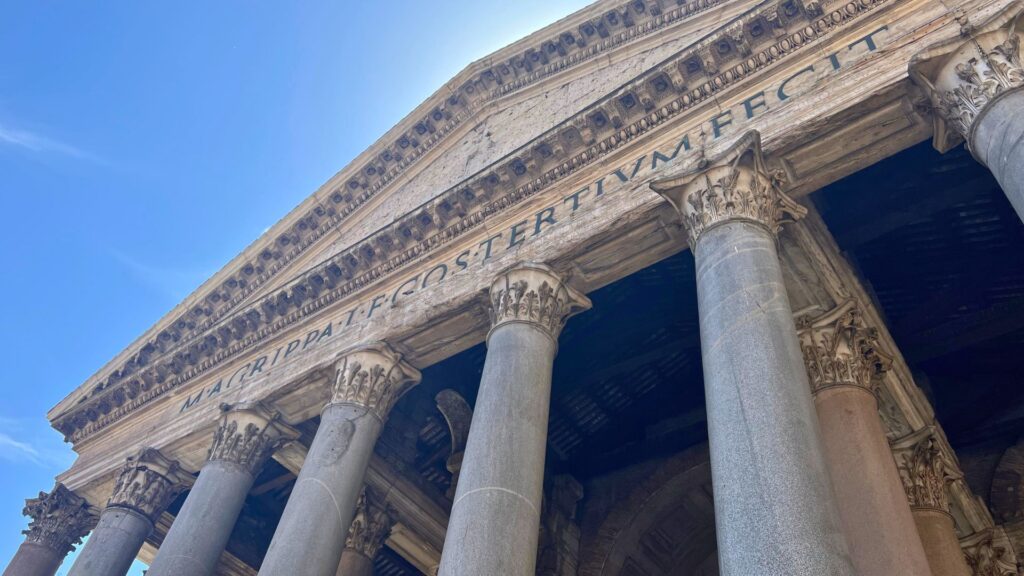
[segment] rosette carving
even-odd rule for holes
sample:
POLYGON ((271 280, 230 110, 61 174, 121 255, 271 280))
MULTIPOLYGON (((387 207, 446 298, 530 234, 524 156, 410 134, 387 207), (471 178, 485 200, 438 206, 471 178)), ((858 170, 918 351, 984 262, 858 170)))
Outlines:
POLYGON ((299 432, 284 422, 279 412, 270 409, 259 403, 241 403, 233 406, 222 404, 223 417, 220 424, 214 433, 214 439, 208 454, 208 461, 220 460, 233 462, 245 468, 255 476, 271 454, 281 446, 299 437, 299 432))
POLYGON ((363 406, 377 414, 381 419, 385 419, 396 401, 409 389, 420 381, 420 372, 409 364, 385 343, 381 342, 360 347, 342 354, 336 364, 335 380, 333 386, 331 403, 345 403, 363 406))
POLYGON ((798 331, 801 348, 813 393, 831 386, 855 386, 874 392, 878 381, 876 377, 889 369, 893 358, 880 350, 877 329, 867 327, 855 301, 850 300, 817 318, 798 322, 798 331))
POLYGON ((23 531, 26 536, 26 541, 38 544, 54 550, 63 555, 70 552, 81 542, 81 538, 91 530, 97 518, 86 501, 58 483, 50 493, 40 492, 37 498, 27 499, 22 513, 31 518, 28 529, 23 531))
POLYGON ((956 466, 942 450, 936 437, 936 431, 932 426, 921 430, 895 443, 894 448, 898 470, 911 508, 930 508, 948 512, 949 504, 947 485, 960 477, 956 466))
POLYGON ((784 172, 768 170, 762 153, 759 132, 748 131, 721 153, 677 174, 652 182, 651 188, 667 199, 680 214, 688 233, 691 247, 695 247, 702 233, 720 224, 733 221, 748 221, 763 225, 775 234, 786 220, 802 218, 807 210, 783 193, 781 186, 784 181, 784 172))
POLYGON ((394 523, 387 509, 379 503, 373 495, 364 489, 357 502, 356 512, 346 538, 345 548, 355 551, 369 558, 374 558, 388 536, 394 523))
POLYGON ((155 522, 155 518, 164 511, 178 493, 192 483, 193 477, 179 467, 178 462, 167 459, 155 449, 145 448, 138 454, 128 458, 116 480, 113 493, 106 506, 125 508, 135 511, 155 522))
POLYGON ((552 269, 542 264, 524 263, 504 271, 495 278, 490 289, 490 304, 491 330, 508 323, 527 323, 539 327, 556 340, 569 317, 590 308, 591 304, 587 297, 564 283, 552 269))
POLYGON ((934 146, 944 153, 966 138, 970 145, 970 136, 976 120, 988 104, 1001 94, 1024 85, 1024 67, 1021 60, 1020 35, 1017 25, 1018 15, 1012 16, 1004 13, 980 28, 972 31, 969 40, 960 39, 928 50, 914 58, 910 67, 911 77, 926 89, 934 107, 934 146))

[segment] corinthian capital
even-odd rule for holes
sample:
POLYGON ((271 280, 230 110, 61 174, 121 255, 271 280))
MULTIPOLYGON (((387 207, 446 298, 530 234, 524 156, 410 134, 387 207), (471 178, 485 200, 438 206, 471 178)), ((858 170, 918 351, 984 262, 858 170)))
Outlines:
POLYGON ((26 535, 26 541, 35 543, 56 551, 62 555, 69 553, 92 528, 97 518, 86 501, 58 483, 50 493, 40 492, 38 498, 26 499, 23 514, 32 518, 28 529, 22 532, 26 535))
POLYGON ((988 104, 1006 92, 1024 86, 1024 69, 1021 62, 1019 15, 1019 4, 1014 12, 1008 9, 978 28, 971 28, 966 39, 962 37, 934 46, 915 56, 910 63, 910 77, 926 90, 934 107, 934 147, 945 153, 964 139, 971 145, 971 137, 978 120, 985 112, 988 104))
POLYGON ((556 341, 568 317, 591 308, 590 300, 583 294, 569 286, 547 265, 532 263, 521 263, 499 274, 492 283, 489 293, 490 303, 491 331, 500 326, 511 323, 528 323, 541 329, 556 341))
POLYGON ((681 215, 688 232, 691 248, 695 248, 702 232, 724 223, 735 221, 747 221, 763 225, 775 234, 786 218, 796 219, 806 214, 806 210, 782 192, 780 186, 784 179, 782 171, 768 171, 762 152, 759 133, 750 130, 720 153, 695 166, 651 183, 650 187, 668 200, 681 215))
POLYGON ((1013 560, 1012 547, 1002 528, 990 528, 976 532, 960 541, 960 545, 973 576, 1017 576, 1016 562, 1013 560))
POLYGON ((893 358, 880 350, 877 337, 877 330, 866 325, 855 301, 850 300, 821 316, 798 323, 798 333, 802 352, 813 392, 833 386, 856 386, 874 393, 877 375, 889 369, 893 358))
POLYGON ((379 342, 359 347, 342 354, 336 364, 336 370, 331 403, 341 403, 354 404, 368 408, 384 421, 394 404, 405 392, 420 381, 421 375, 419 371, 408 363, 385 343, 379 342))
POLYGON ((180 491, 192 483, 193 479, 192 475, 181 469, 177 461, 168 460, 157 449, 145 448, 136 455, 128 458, 117 479, 113 493, 106 506, 125 508, 138 512, 152 521, 163 512, 180 491))
POLYGON ((927 427, 894 443, 893 447, 900 476, 911 508, 929 508, 949 512, 947 485, 960 477, 956 466, 942 450, 936 436, 934 427, 927 427))
POLYGON ((258 402, 230 405, 222 404, 222 419, 214 434, 214 439, 208 454, 208 461, 228 461, 240 465, 256 476, 269 456, 279 447, 299 437, 299 432, 284 422, 279 412, 271 409, 258 402))
POLYGON ((373 559, 388 536, 394 523, 386 508, 381 504, 373 494, 364 489, 358 500, 355 515, 346 538, 345 547, 355 551, 369 558, 373 559))

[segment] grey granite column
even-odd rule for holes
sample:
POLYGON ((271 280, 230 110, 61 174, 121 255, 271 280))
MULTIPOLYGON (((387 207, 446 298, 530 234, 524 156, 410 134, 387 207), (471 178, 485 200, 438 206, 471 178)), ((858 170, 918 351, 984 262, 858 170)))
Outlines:
POLYGON ((146 448, 137 455, 129 458, 118 476, 113 493, 101 515, 98 523, 71 569, 68 576, 124 576, 135 559, 144 541, 153 529, 156 517, 161 514, 179 492, 192 481, 192 476, 181 470, 177 462, 169 460, 154 449, 146 448))
POLYGON ((38 498, 26 500, 23 514, 32 518, 28 529, 23 532, 26 538, 4 571, 2 576, 53 576, 65 558, 96 523, 96 519, 86 501, 58 483, 49 494, 40 491, 38 498))
POLYGON ((400 396, 420 379, 420 373, 384 343, 374 343, 342 354, 336 364, 332 398, 322 412, 320 424, 259 572, 265 576, 333 576, 337 570, 370 459, 387 414, 400 396))
POLYGON ((696 262, 699 316, 720 568, 722 576, 765 574, 853 576, 853 570, 839 520, 835 499, 822 449, 817 420, 778 257, 775 236, 784 212, 797 217, 805 212, 779 190, 780 175, 767 171, 756 132, 747 132, 723 152, 650 186, 669 200, 683 216, 696 262))
POLYGON ((816 318, 801 322, 799 336, 821 428, 826 460, 836 493, 840 517, 850 549, 852 560, 859 576, 932 576, 878 411, 876 388, 881 382, 881 376, 891 365, 891 358, 880 350, 876 330, 866 326, 855 301, 851 300, 816 318))
POLYGON ((148 576, 175 576, 183 574, 202 576, 212 574, 227 543, 255 478, 274 449, 300 436, 297 431, 281 421, 280 414, 258 403, 242 403, 234 406, 222 405, 223 416, 214 436, 207 460, 148 571, 148 576))
POLYGON ((974 157, 990 169, 1019 216, 1024 220, 1024 70, 1021 59, 1021 14, 1019 5, 1012 5, 991 19, 972 28, 969 39, 957 38, 926 50, 915 57, 910 66, 911 77, 926 89, 934 106, 934 145, 943 153, 965 139, 974 157))
POLYGON ((440 576, 533 576, 536 562, 552 371, 558 336, 569 315, 590 308, 589 299, 566 285, 548 266, 525 263, 498 275, 490 289, 492 326, 487 339, 488 349, 451 514, 439 571, 440 576))
POLYGON ((337 571, 336 576, 373 576, 373 560, 389 535, 393 522, 382 502, 365 488, 358 501, 355 516, 350 527, 337 571))
POLYGON ((934 428, 928 427, 895 441, 893 446, 900 476, 933 576, 969 576, 973 573, 968 566, 958 539, 953 518, 949 510, 947 485, 958 478, 956 465, 945 456, 939 445, 934 428))

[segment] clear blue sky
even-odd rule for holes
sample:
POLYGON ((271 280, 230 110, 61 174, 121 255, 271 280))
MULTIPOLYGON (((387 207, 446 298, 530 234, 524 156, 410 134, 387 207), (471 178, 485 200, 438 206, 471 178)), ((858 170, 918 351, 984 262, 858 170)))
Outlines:
POLYGON ((334 2, 107 2, 0 1, 0 183, 3 280, 0 295, 5 307, 0 334, 0 566, 5 566, 21 541, 23 499, 52 487, 53 477, 71 464, 75 456, 46 422, 45 413, 173 306, 468 63, 588 4, 581 0, 334 2))

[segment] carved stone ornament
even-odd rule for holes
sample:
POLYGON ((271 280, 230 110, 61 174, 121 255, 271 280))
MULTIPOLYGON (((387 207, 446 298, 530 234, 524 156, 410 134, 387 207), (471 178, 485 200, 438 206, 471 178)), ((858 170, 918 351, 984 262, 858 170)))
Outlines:
POLYGON ((446 467, 452 474, 451 483, 446 493, 446 498, 453 499, 460 474, 464 453, 468 440, 468 436, 473 413, 467 401, 457 392, 451 389, 444 389, 435 396, 435 401, 449 428, 451 443, 451 451, 446 461, 446 467))
POLYGON ((130 509, 139 513, 153 521, 160 515, 177 495, 182 490, 192 483, 194 479, 192 475, 181 469, 177 461, 166 459, 157 449, 145 448, 138 454, 128 458, 116 481, 113 493, 106 506, 130 509))
POLYGON ((37 498, 27 499, 22 513, 31 518, 28 529, 23 531, 26 536, 26 541, 41 545, 56 551, 62 555, 69 553, 93 527, 97 518, 86 501, 58 483, 50 493, 40 492, 37 498))
POLYGON ((1002 529, 990 528, 977 532, 961 540, 960 544, 968 565, 972 571, 972 576, 1017 576, 1016 562, 1013 558, 1010 542, 1006 539, 1002 529), (996 530, 999 530, 1002 542, 996 542, 996 530))
POLYGON ((247 469, 255 477, 269 456, 281 446, 299 437, 300 433, 283 421, 279 412, 268 408, 260 403, 241 403, 234 405, 222 404, 223 417, 220 424, 214 433, 214 439, 208 454, 208 461, 220 460, 233 462, 247 469))
POLYGON ((336 364, 335 380, 333 386, 331 404, 354 404, 368 408, 382 420, 386 419, 395 402, 409 389, 420 381, 421 375, 419 371, 408 363, 385 343, 379 342, 356 348, 342 354, 336 364))
POLYGON ((1022 33, 1018 26, 1020 13, 1004 12, 980 28, 967 30, 968 39, 959 38, 928 50, 913 59, 910 66, 911 77, 928 92, 934 108, 934 147, 945 153, 965 139, 970 147, 972 132, 977 120, 990 102, 1005 92, 1024 86, 1024 70, 1022 66, 1020 45, 1022 33))
POLYGON ((819 317, 798 322, 800 344, 813 392, 835 386, 852 386, 859 387, 874 393, 878 382, 877 376, 888 370, 892 363, 892 357, 879 349, 877 329, 867 327, 855 301, 850 300, 819 317))
POLYGON ((949 500, 946 485, 960 477, 956 466, 942 450, 936 437, 936 429, 930 426, 920 430, 909 436, 894 443, 893 448, 900 477, 907 495, 911 508, 929 508, 949 513, 949 500))
POLYGON ((364 489, 357 502, 356 512, 346 538, 345 547, 355 551, 371 559, 374 558, 388 536, 394 523, 386 508, 380 504, 375 497, 364 489))
POLYGON ((691 248, 695 247, 702 233, 720 224, 735 221, 746 221, 761 224, 775 234, 786 218, 797 219, 806 215, 806 210, 782 192, 780 186, 784 179, 784 172, 768 170, 762 152, 759 133, 753 130, 745 133, 720 154, 684 168, 682 172, 651 182, 650 187, 669 201, 681 215, 688 232, 691 248))
POLYGON ((540 328, 556 341, 568 317, 591 308, 590 300, 583 294, 564 283, 554 270, 543 264, 521 263, 499 274, 492 283, 489 293, 490 303, 491 330, 487 338, 497 327, 511 323, 527 323, 540 328))

